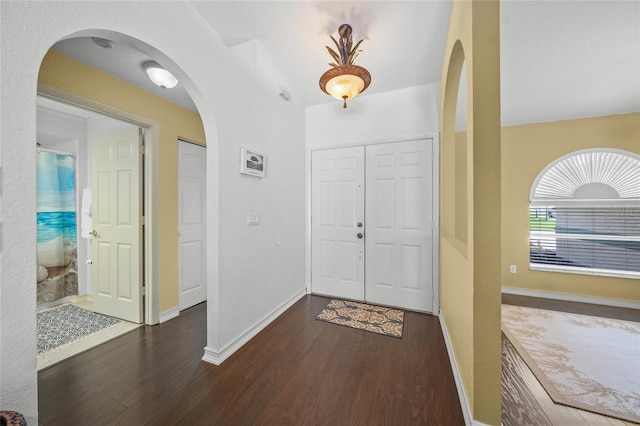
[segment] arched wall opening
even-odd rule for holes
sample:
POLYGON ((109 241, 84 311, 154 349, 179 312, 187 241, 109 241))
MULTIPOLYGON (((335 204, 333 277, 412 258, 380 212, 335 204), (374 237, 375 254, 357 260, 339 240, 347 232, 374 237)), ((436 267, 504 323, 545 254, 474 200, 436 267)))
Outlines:
MULTIPOLYGON (((144 184, 142 205, 146 223, 144 227, 144 261, 142 265, 146 295, 144 310, 146 324, 155 324, 167 316, 166 312, 177 312, 178 300, 178 164, 178 139, 185 139, 206 145, 202 117, 197 113, 167 101, 151 93, 130 84, 54 50, 49 50, 44 58, 39 75, 38 92, 46 96, 124 120, 146 130, 144 164, 139 171, 145 175, 141 180, 144 184)), ((102 30, 96 31, 84 30, 64 38, 71 39, 79 37, 98 37, 111 40, 115 46, 125 46, 140 53, 140 61, 153 60, 166 64, 177 74, 182 74, 181 83, 189 83, 183 70, 156 49, 147 44, 117 32, 102 30)), ((95 269, 97 260, 93 255, 95 262, 91 269, 95 269)), ((127 58, 133 54, 125 52, 127 58)))
POLYGON ((458 117, 467 113, 468 109, 467 105, 459 105, 459 102, 467 99, 465 94, 461 99, 461 94, 466 93, 467 88, 460 85, 466 83, 466 78, 462 78, 462 73, 465 62, 465 52, 461 41, 457 40, 454 44, 450 58, 443 102, 443 126, 442 130, 443 140, 450 141, 443 149, 443 156, 446 162, 452 166, 443 171, 444 184, 448 189, 443 195, 443 203, 447 205, 447 210, 455 214, 443 216, 443 238, 448 239, 465 258, 467 257, 468 229, 468 217, 467 213, 468 197, 468 165, 472 163, 472 158, 467 161, 470 155, 466 129, 460 132, 457 126, 458 117))
MULTIPOLYGON (((462 71, 465 61, 465 49, 461 40, 457 38, 451 49, 442 96, 442 140, 441 187, 442 199, 441 218, 442 228, 441 251, 441 285, 443 320, 449 333, 456 338, 452 342, 460 373, 459 394, 468 407, 473 407, 474 399, 473 360, 469 355, 473 354, 474 329, 473 306, 473 265, 469 256, 473 256, 473 249, 463 240, 459 239, 456 227, 456 218, 473 216, 466 205, 462 208, 456 191, 463 179, 470 175, 468 168, 471 162, 461 165, 457 159, 456 119, 462 71)), ((462 407, 470 422, 473 415, 462 407)), ((466 117, 468 122, 473 118, 466 117)), ((469 148, 465 142, 467 153, 469 148)))
POLYGON ((209 300, 207 307, 207 361, 221 362, 287 308, 306 295, 304 274, 305 252, 305 149, 304 108, 294 98, 288 103, 262 84, 228 49, 209 25, 188 2, 162 2, 151 12, 146 2, 1 2, 1 44, 0 80, 2 91, 0 110, 0 140, 2 247, 0 254, 0 317, 0 406, 24 413, 29 423, 37 423, 36 324, 35 286, 23 285, 35 281, 35 178, 36 100, 40 65, 51 46, 64 37, 91 33, 100 36, 94 29, 107 30, 140 41, 157 51, 164 66, 183 82, 200 112, 207 143, 207 280, 209 300), (265 179, 239 173, 239 153, 243 146, 265 153, 268 159, 265 179), (261 224, 257 227, 246 227, 246 212, 260 212, 261 224))
MULTIPOLYGON (((42 61, 50 47, 64 37, 90 35, 117 37, 131 41, 138 49, 156 57, 162 57, 165 64, 183 83, 201 112, 207 113, 203 118, 204 131, 207 135, 209 162, 218 163, 216 125, 210 105, 196 84, 178 63, 162 52, 176 50, 161 33, 166 30, 149 28, 141 31, 139 23, 144 15, 137 5, 132 5, 131 20, 121 18, 128 12, 111 9, 110 13, 77 14, 67 6, 53 5, 2 5, 2 10, 2 81, 3 93, 0 156, 2 175, 2 238, 5 249, 0 256, 2 263, 0 284, 1 289, 0 313, 2 317, 0 367, 0 406, 23 413, 29 424, 37 422, 37 378, 35 366, 36 353, 35 286, 25 286, 25 282, 35 282, 35 210, 36 94, 40 92, 86 107, 108 112, 109 108, 99 102, 85 101, 79 96, 49 87, 38 87, 38 75, 42 61), (142 43, 141 39, 147 39, 151 43, 142 43), (37 37, 32 28, 38 28, 37 37), (165 47, 153 48, 152 44, 165 47), (113 31, 103 30, 110 27, 113 31)), ((214 212, 217 205, 217 177, 215 164, 211 172, 208 199, 210 216, 216 219, 214 212)), ((131 113, 130 120, 153 128, 153 121, 131 113)), ((218 222, 209 220, 210 228, 215 237, 218 222)), ((170 12, 156 18, 168 22, 170 12)), ((112 108, 111 115, 120 116, 119 108, 112 108)), ((209 246, 217 246, 216 238, 209 238, 209 246)), ((102 9, 105 5, 85 6, 89 8, 102 9)), ((217 269, 215 257, 210 263, 217 269)))

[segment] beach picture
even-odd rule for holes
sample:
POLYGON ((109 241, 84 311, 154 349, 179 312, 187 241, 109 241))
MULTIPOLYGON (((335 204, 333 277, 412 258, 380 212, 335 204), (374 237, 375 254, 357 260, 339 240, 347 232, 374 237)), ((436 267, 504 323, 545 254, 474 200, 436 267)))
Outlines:
POLYGON ((54 301, 63 297, 78 294, 77 267, 77 251, 74 156, 67 154, 60 154, 43 150, 37 153, 37 303, 42 303, 54 301))

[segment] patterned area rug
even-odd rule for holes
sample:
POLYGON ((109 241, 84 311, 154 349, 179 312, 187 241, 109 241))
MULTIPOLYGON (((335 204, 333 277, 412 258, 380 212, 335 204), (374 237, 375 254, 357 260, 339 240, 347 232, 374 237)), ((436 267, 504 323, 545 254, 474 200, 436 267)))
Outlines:
POLYGON ((620 419, 640 423, 640 323, 507 305, 502 305, 502 330, 553 400, 558 403, 620 419))
POLYGON ((317 317, 318 320, 372 332, 402 339, 403 327, 404 311, 400 310, 343 300, 333 299, 323 310, 317 317))
POLYGON ((86 310, 70 304, 67 304, 37 313, 37 346, 39 355, 45 352, 60 348, 76 341, 122 322, 121 320, 86 310))

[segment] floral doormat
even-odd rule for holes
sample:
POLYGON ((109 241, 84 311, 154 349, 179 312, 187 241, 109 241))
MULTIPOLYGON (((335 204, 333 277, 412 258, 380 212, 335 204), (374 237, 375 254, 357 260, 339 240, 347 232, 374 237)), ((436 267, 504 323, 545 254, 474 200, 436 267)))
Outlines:
POLYGON ((398 338, 402 338, 403 328, 404 311, 361 303, 343 300, 333 299, 323 310, 316 319, 327 322, 398 338))

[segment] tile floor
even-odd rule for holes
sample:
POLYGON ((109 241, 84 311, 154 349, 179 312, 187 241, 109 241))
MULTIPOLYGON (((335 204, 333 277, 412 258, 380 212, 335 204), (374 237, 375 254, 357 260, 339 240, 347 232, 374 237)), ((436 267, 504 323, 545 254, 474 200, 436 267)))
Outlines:
MULTIPOLYGON (((123 322, 60 348, 41 354, 37 357, 37 367, 38 371, 51 366, 103 343, 128 332, 142 325, 124 321, 123 322)), ((92 303, 85 300, 73 304, 77 306, 88 310, 93 311, 92 303)))

